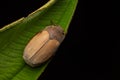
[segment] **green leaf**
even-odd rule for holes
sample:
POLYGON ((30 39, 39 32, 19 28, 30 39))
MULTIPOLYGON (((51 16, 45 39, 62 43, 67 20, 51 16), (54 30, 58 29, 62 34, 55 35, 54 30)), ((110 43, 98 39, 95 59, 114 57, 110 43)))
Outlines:
POLYGON ((67 30, 71 20, 76 7, 77 3, 78 0, 50 0, 50 1, 37 10, 30 14, 25 18, 24 17, 6 26, 1 29, 0 30, 0 80, 35 80, 39 77, 46 67, 48 65, 49 61, 40 66, 36 68, 32 68, 25 63, 22 57, 24 49, 26 45, 29 41, 35 34, 39 32, 43 29, 48 25, 51 25, 51 21, 58 25, 60 25, 65 31, 67 34, 67 30))

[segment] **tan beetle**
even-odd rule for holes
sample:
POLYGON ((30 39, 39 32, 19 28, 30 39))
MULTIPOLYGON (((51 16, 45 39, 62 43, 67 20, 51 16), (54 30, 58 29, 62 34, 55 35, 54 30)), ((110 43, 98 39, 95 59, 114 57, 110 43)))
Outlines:
POLYGON ((23 58, 27 64, 33 67, 38 66, 49 59, 50 58, 51 58, 61 43, 64 39, 65 37, 64 31, 60 26, 56 26, 52 25, 51 26, 47 26, 42 32, 40 32, 31 39, 27 45, 24 50, 23 57, 23 58))

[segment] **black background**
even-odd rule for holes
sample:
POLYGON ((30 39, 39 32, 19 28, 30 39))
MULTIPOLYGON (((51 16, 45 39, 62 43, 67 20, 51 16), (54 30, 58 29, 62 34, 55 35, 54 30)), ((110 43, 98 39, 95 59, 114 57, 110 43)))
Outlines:
MULTIPOLYGON (((114 45, 108 37, 111 36, 111 33, 106 31, 109 31, 109 28, 106 28, 107 24, 105 24, 109 21, 107 21, 109 14, 106 13, 109 8, 110 7, 102 7, 107 4, 106 3, 98 1, 92 2, 93 1, 79 0, 79 2, 77 8, 70 25, 69 28, 68 33, 64 41, 59 48, 56 55, 54 57, 42 75, 39 79, 40 80, 86 80, 90 79, 99 80, 107 80, 112 78, 112 71, 111 66, 112 68, 112 63, 111 59, 112 57, 110 53, 112 52, 112 49, 111 49, 114 45)), ((44 4, 48 0, 6 0, 3 2, 4 1, 0 1, 0 27, 1 27, 18 19, 24 16, 26 16, 44 4)), ((113 47, 113 52, 115 48, 113 47)))

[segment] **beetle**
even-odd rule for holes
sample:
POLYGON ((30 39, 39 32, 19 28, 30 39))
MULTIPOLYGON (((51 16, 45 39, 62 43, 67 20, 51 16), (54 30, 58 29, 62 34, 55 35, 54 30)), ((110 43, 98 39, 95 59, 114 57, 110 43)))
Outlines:
POLYGON ((28 43, 24 50, 23 57, 23 58, 27 64, 31 66, 31 67, 35 67, 40 65, 41 64, 45 62, 52 57, 60 45, 63 40, 64 40, 65 36, 64 29, 63 31, 62 27, 53 25, 49 25, 51 26, 48 26, 42 31, 35 35, 28 43))

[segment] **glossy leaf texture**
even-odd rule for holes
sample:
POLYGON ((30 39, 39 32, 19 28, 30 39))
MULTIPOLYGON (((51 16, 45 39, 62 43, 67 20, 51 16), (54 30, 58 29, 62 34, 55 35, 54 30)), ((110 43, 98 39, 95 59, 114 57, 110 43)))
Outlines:
POLYGON ((51 21, 56 24, 61 26, 65 31, 67 34, 67 30, 73 15, 77 4, 78 0, 49 0, 48 2, 37 10, 30 14, 26 17, 24 17, 0 29, 0 80, 37 80, 38 76, 39 77, 46 67, 48 65, 49 61, 38 67, 34 68, 31 67, 27 65, 24 61, 22 57, 24 49, 26 45, 33 36, 37 33, 44 29, 46 26, 51 25, 51 21))

